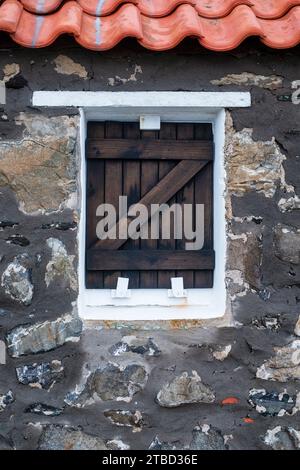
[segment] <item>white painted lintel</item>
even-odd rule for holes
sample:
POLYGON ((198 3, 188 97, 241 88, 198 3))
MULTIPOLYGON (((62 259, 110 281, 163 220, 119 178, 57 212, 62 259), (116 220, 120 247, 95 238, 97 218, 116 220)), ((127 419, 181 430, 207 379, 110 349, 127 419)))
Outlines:
POLYGON ((136 108, 140 107, 144 109, 153 108, 159 97, 159 108, 187 108, 191 109, 200 107, 206 109, 247 107, 251 107, 251 96, 249 92, 154 92, 150 91, 144 92, 105 92, 101 91, 97 92, 65 91, 35 91, 33 94, 32 105, 38 107, 79 107, 88 108, 119 107, 128 108, 132 107, 136 108))

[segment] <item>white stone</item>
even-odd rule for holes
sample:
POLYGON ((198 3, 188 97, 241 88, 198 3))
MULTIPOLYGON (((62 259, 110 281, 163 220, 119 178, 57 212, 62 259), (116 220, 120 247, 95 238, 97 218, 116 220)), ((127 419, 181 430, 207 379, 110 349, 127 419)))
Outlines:
POLYGON ((74 264, 75 255, 68 255, 65 245, 58 239, 54 238, 50 238, 46 241, 48 246, 52 252, 52 256, 46 267, 45 280, 47 287, 58 277, 62 277, 66 279, 69 284, 71 289, 75 291, 77 290, 77 279, 76 272, 74 268, 74 264))
POLYGON ((220 361, 224 361, 227 358, 231 351, 232 347, 230 344, 229 344, 222 349, 218 351, 219 350, 214 351, 213 353, 213 357, 218 360, 220 361))
POLYGON ((34 288, 30 278, 30 273, 27 267, 26 268, 27 256, 25 255, 19 255, 9 264, 3 273, 1 280, 1 284, 4 289, 6 294, 19 303, 27 306, 30 305, 33 297, 34 288))

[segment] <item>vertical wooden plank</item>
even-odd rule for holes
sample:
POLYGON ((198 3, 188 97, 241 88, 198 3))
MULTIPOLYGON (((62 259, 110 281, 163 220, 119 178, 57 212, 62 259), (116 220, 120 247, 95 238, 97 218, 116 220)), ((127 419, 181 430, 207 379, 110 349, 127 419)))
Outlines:
MULTIPOLYGON (((128 208, 133 204, 138 202, 140 199, 140 175, 141 165, 138 160, 127 160, 123 162, 123 192, 128 198, 128 208)), ((140 132, 139 123, 135 122, 124 123, 123 133, 125 139, 133 139, 140 140, 140 132)), ((122 276, 129 278, 129 289, 137 289, 140 285, 140 275, 139 271, 122 271, 122 276)), ((122 246, 122 250, 137 250, 140 246, 140 240, 129 240, 122 246)))
MULTIPOLYGON (((151 189, 155 186, 158 181, 158 161, 152 160, 154 161, 141 161, 141 198, 151 189)), ((140 288, 156 288, 157 286, 158 275, 157 271, 141 271, 140 276, 140 288)), ((158 240, 151 240, 149 236, 148 240, 141 240, 140 245, 142 249, 156 249, 158 245, 158 240)), ((142 131, 142 139, 158 139, 158 131, 142 131)))
MULTIPOLYGON (((86 211, 86 248, 89 248, 97 240, 96 231, 96 225, 97 221, 96 216, 96 210, 99 205, 104 202, 104 161, 98 160, 87 160, 87 188, 86 211)), ((95 271, 91 272, 86 272, 86 280, 85 278, 86 288, 95 289, 103 288, 103 273, 95 271)), ((90 122, 88 126, 87 138, 104 138, 105 124, 100 122, 90 122)))
MULTIPOLYGON (((193 179, 187 183, 187 184, 177 195, 177 203, 182 204, 193 204, 194 200, 194 179, 193 179)), ((194 140, 194 124, 177 124, 177 140, 194 140)), ((194 288, 194 271, 187 270, 183 271, 178 270, 176 274, 177 277, 184 277, 184 284, 185 288, 194 288)), ((176 249, 185 249, 185 245, 186 241, 183 236, 182 240, 176 240, 176 249)))
MULTIPOLYGON (((162 123, 161 128, 159 135, 161 140, 176 140, 176 123, 162 123)), ((175 277, 175 271, 158 271, 158 288, 171 288, 171 277, 175 277)), ((170 161, 159 161, 159 180, 160 180, 171 171, 178 162, 170 161)), ((160 239, 158 244, 158 248, 162 250, 165 249, 174 250, 176 249, 176 245, 174 237, 174 230, 172 233, 173 237, 169 240, 160 239)), ((173 197, 168 203, 170 206, 176 202, 176 197, 173 197)))
MULTIPOLYGON (((195 204, 204 204, 205 211, 204 220, 205 225, 204 229, 205 239, 204 249, 213 249, 213 162, 210 162, 195 178, 195 204)), ((204 270, 195 271, 194 282, 194 288, 204 288, 213 287, 213 278, 214 274, 213 271, 204 270)), ((212 129, 211 124, 195 124, 195 139, 213 140, 212 129)))
MULTIPOLYGON (((87 160, 87 209, 86 244, 87 248, 96 241, 96 226, 97 220, 95 216, 97 206, 103 202, 112 203, 118 210, 118 199, 121 194, 127 194, 129 205, 137 201, 145 194, 177 164, 173 161, 127 161, 115 160, 111 161, 87 160)), ((115 288, 118 276, 123 275, 130 278, 130 288, 142 287, 147 288, 170 288, 170 278, 175 275, 184 277, 185 287, 190 288, 213 287, 213 271, 182 271, 161 271, 155 272, 147 271, 103 272, 86 272, 86 288, 115 288)), ((175 198, 168 202, 171 206, 173 202, 201 204, 205 204, 205 249, 213 249, 213 163, 209 163, 175 198)), ((167 139, 190 140, 194 138, 198 140, 213 140, 212 133, 212 126, 208 124, 163 124, 160 133, 149 131, 141 133, 143 139, 167 139)), ((111 122, 109 123, 89 123, 88 128, 88 137, 95 138, 126 138, 137 139, 141 136, 138 123, 126 123, 111 122)), ((140 247, 144 249, 185 249, 185 241, 163 240, 158 241, 149 239, 140 241, 129 240, 121 249, 136 249, 140 247)))
MULTIPOLYGON (((106 160, 105 163, 105 202, 114 205, 118 214, 119 202, 119 198, 123 193, 123 165, 121 160, 110 161, 106 160)), ((110 139, 123 137, 123 124, 120 122, 106 122, 105 131, 105 137, 110 139)), ((108 272, 104 272, 104 288, 113 289, 116 287, 118 277, 121 277, 121 272, 114 272, 110 271, 108 272)))

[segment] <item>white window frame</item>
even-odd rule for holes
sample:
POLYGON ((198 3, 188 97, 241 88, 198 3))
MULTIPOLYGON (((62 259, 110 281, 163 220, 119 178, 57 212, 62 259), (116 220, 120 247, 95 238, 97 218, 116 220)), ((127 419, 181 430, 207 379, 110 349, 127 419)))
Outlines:
POLYGON ((0 82, 0 105, 5 105, 6 103, 6 89, 5 84, 4 82, 0 82))
POLYGON ((226 313, 226 289, 225 280, 226 246, 225 193, 226 176, 224 162, 224 152, 226 108, 251 106, 251 98, 249 93, 232 92, 228 93, 216 92, 34 92, 33 105, 55 107, 76 106, 80 108, 81 184, 81 213, 78 236, 79 258, 78 272, 79 282, 78 308, 81 318, 91 320, 109 320, 118 321, 188 319, 209 319, 221 317, 226 313), (85 147, 87 123, 91 121, 115 120, 120 121, 139 121, 140 116, 148 114, 159 115, 162 122, 212 123, 213 129, 215 153, 214 164, 214 246, 216 257, 213 288, 197 289, 188 289, 188 297, 178 299, 168 297, 167 289, 131 289, 131 298, 121 299, 112 298, 111 289, 85 289, 85 244, 86 168, 85 147))

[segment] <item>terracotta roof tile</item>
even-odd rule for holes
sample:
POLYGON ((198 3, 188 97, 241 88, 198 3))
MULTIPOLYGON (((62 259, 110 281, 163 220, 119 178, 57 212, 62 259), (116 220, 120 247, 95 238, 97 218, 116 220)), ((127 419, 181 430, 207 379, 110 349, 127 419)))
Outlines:
POLYGON ((95 0, 0 0, 0 30, 9 33, 14 41, 26 47, 43 47, 49 45, 59 36, 66 33, 73 35, 76 41, 84 47, 96 50, 108 50, 127 37, 133 37, 146 48, 156 50, 166 50, 174 47, 186 37, 196 37, 202 46, 212 50, 223 51, 233 49, 249 36, 258 36, 264 44, 274 48, 290 48, 300 43, 300 0, 95 0))

